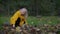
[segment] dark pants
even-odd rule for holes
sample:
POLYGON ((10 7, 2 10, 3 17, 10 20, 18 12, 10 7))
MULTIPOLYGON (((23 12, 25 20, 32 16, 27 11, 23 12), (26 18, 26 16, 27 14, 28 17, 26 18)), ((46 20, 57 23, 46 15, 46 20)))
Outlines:
POLYGON ((19 26, 21 20, 22 19, 18 18, 15 23, 15 27, 20 26, 20 24, 19 26))

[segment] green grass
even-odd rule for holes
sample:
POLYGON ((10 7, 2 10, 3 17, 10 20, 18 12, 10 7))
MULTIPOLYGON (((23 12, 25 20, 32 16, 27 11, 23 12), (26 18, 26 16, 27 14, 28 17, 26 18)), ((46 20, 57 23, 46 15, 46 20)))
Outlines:
POLYGON ((7 22, 9 21, 9 17, 0 17, 0 24, 4 24, 2 23, 7 22))
MULTIPOLYGON (((27 22, 32 25, 39 25, 46 24, 55 25, 59 23, 60 23, 60 17, 54 16, 44 16, 40 18, 32 17, 28 17, 27 22)), ((5 22, 9 22, 10 17, 0 17, 0 25, 4 23, 5 22)))
POLYGON ((60 18, 56 16, 44 16, 40 18, 32 17, 28 17, 28 19, 27 20, 29 24, 34 25, 40 25, 44 24, 55 25, 59 23, 60 23, 60 18), (33 22, 33 23, 32 24, 32 22, 33 22))

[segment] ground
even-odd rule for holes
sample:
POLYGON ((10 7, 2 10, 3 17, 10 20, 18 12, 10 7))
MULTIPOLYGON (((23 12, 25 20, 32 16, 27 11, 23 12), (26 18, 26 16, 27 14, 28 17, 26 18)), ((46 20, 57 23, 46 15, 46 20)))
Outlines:
MULTIPOLYGON (((33 26, 41 27, 44 23, 45 27, 47 24, 50 25, 54 26, 60 23, 60 17, 56 16, 43 16, 39 18, 30 16, 30 18, 29 16, 27 20, 28 24, 29 24, 33 26)), ((3 23, 7 22, 8 24, 10 17, 0 17, 0 27, 3 23)), ((2 28, 1 26, 0 29, 2 28)), ((51 29, 50 28, 50 30, 51 30, 51 29)))

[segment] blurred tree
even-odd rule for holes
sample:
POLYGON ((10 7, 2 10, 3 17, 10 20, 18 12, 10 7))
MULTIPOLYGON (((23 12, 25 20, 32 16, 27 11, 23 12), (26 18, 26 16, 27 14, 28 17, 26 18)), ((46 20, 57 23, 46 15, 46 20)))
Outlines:
POLYGON ((44 15, 60 15, 60 0, 0 0, 0 14, 4 13, 2 14, 4 15, 8 15, 8 16, 13 14, 17 9, 19 9, 20 6, 25 5, 27 6, 29 13, 29 15, 33 16, 44 15))

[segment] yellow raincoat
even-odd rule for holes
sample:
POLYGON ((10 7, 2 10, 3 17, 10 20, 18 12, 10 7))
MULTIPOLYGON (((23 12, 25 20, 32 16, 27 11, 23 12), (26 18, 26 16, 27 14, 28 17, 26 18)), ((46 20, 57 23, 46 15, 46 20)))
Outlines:
POLYGON ((22 19, 21 20, 19 24, 21 27, 24 23, 25 20, 25 24, 27 24, 26 20, 23 15, 22 17, 21 14, 21 13, 22 12, 18 11, 10 18, 10 25, 13 25, 11 24, 15 25, 15 23, 18 18, 18 17, 22 19))

